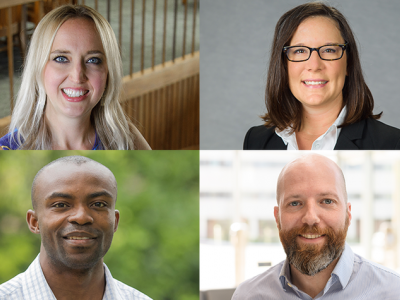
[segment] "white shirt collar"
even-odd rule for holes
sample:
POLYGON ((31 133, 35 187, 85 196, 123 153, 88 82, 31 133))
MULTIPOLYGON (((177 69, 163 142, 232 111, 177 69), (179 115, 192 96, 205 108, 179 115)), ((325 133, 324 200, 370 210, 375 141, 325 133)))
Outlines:
MULTIPOLYGON (((311 150, 333 150, 335 146, 341 130, 342 129, 337 127, 342 124, 345 118, 347 111, 346 106, 344 106, 339 115, 335 121, 328 129, 325 133, 316 139, 312 145, 311 150)), ((287 150, 299 150, 298 147, 295 132, 290 133, 291 128, 289 127, 281 131, 279 131, 276 127, 275 132, 283 141, 286 146, 287 144, 287 150)))

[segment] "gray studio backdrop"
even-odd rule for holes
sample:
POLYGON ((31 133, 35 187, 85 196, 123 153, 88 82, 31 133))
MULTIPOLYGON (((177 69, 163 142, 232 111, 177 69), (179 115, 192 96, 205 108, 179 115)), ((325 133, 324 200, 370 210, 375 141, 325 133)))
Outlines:
MULTIPOLYGON (((201 20, 200 27, 201 52, 200 69, 200 114, 201 128, 200 149, 242 149, 244 135, 250 127, 263 124, 259 116, 265 113, 264 94, 270 49, 276 23, 285 12, 296 6, 309 1, 289 0, 202 0, 200 15, 201 20)), ((358 43, 362 66, 366 81, 375 99, 375 113, 383 111, 381 121, 389 125, 400 128, 400 98, 399 94, 400 62, 400 1, 394 0, 333 0, 325 2, 335 7, 345 15, 356 37, 358 43)))

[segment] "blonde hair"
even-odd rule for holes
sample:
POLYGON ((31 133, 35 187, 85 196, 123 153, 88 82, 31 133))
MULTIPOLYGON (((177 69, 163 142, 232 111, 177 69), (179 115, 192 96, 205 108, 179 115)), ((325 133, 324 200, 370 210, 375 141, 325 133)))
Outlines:
POLYGON ((132 132, 138 131, 125 115, 119 102, 122 88, 122 62, 116 38, 110 25, 104 17, 93 9, 84 5, 64 5, 49 12, 39 23, 32 37, 31 44, 27 55, 20 88, 13 113, 9 130, 11 137, 20 146, 19 149, 30 149, 34 150, 51 149, 51 134, 45 123, 44 112, 46 101, 46 93, 43 78, 44 69, 48 61, 52 45, 58 30, 63 23, 69 19, 80 18, 92 20, 100 36, 105 53, 108 67, 108 73, 107 86, 102 99, 93 109, 91 113, 91 121, 102 144, 104 149, 125 150, 134 148, 132 132))

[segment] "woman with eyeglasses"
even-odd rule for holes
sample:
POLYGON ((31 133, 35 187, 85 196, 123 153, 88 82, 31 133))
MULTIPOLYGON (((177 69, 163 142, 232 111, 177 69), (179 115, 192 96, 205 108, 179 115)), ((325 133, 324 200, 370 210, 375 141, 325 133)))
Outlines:
POLYGON ((319 2, 314 2, 298 6, 284 14, 276 25, 269 66, 266 90, 266 106, 268 111, 263 117, 264 125, 253 127, 247 132, 244 142, 244 149, 289 150, 359 150, 374 149, 379 150, 400 149, 400 130, 377 121, 383 112, 373 115, 374 99, 364 80, 356 44, 352 31, 343 15, 336 9, 319 2))

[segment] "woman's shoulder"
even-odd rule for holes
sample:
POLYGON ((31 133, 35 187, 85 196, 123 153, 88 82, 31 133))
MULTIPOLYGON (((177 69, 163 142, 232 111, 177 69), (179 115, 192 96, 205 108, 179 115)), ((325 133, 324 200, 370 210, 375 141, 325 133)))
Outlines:
POLYGON ((393 150, 400 149, 400 129, 394 127, 381 122, 371 118, 369 118, 347 126, 343 128, 343 135, 345 136, 355 144, 358 149, 363 150, 393 150))
POLYGON ((15 150, 19 148, 19 146, 16 141, 18 132, 16 130, 12 136, 11 133, 7 133, 6 135, 0 138, 0 146, 2 150, 15 150))
POLYGON ((369 118, 366 123, 367 123, 366 130, 373 138, 376 146, 375 150, 389 150, 400 149, 400 129, 394 127, 386 124, 377 120, 369 118))
POLYGON ((8 133, 6 135, 0 138, 0 146, 2 150, 12 150, 11 145, 11 135, 12 134, 8 133))
POLYGON ((397 128, 386 124, 380 121, 370 118, 366 119, 368 131, 369 130, 376 133, 381 134, 393 136, 394 135, 398 137, 400 137, 400 129, 397 128))
POLYGON ((261 149, 270 150, 286 150, 286 147, 281 138, 275 134, 275 127, 267 127, 262 125, 252 127, 247 131, 243 145, 243 150, 263 150, 261 149))

